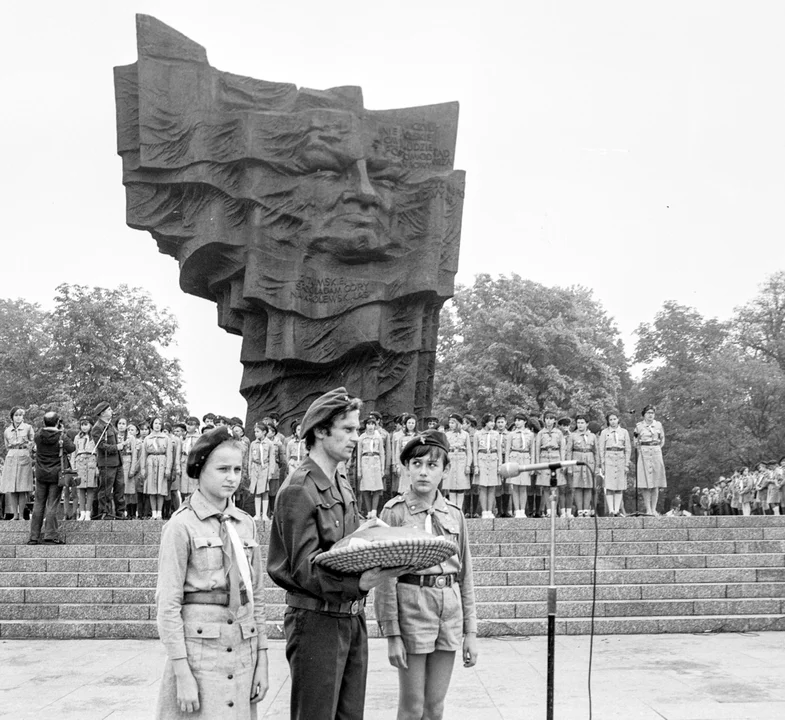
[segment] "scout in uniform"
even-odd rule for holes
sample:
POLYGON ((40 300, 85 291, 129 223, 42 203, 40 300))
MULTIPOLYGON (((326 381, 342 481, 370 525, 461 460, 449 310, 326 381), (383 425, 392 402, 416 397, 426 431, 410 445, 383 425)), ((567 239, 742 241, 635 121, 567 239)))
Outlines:
POLYGON ((462 428, 463 417, 457 413, 452 413, 448 420, 448 430, 445 434, 449 444, 449 464, 445 472, 442 489, 446 498, 452 501, 460 507, 463 506, 463 494, 470 490, 471 469, 473 458, 471 436, 462 428))
MULTIPOLYGON (((534 434, 526 427, 527 417, 522 413, 516 413, 514 417, 514 426, 507 436, 505 454, 508 462, 516 463, 520 465, 527 465, 533 463, 534 445, 534 434)), ((515 518, 526 518, 527 490, 527 485, 530 481, 530 473, 522 473, 514 477, 508 478, 507 482, 510 489, 515 518)))
POLYGON ((358 442, 360 400, 349 397, 345 388, 337 388, 316 399, 304 414, 302 428, 309 454, 300 467, 282 484, 277 499, 268 553, 268 572, 274 582, 285 590, 287 607, 284 617, 284 628, 291 681, 290 717, 294 720, 361 720, 364 714, 368 653, 365 600, 370 589, 403 571, 374 568, 359 575, 343 575, 314 562, 314 558, 360 527, 360 517, 355 498, 344 474, 338 472, 339 464, 348 462, 358 442))
MULTIPOLYGON (((544 413, 543 419, 545 426, 536 436, 534 463, 552 463, 564 460, 566 443, 563 433, 556 426, 556 415, 549 411, 544 413)), ((542 470, 537 473, 537 483, 545 493, 545 488, 550 487, 550 470, 542 470)), ((566 483, 563 470, 556 470, 557 488, 563 487, 566 483)), ((550 504, 546 510, 545 515, 550 517, 550 504)))
POLYGON ((184 500, 195 491, 198 483, 187 474, 187 459, 193 447, 200 437, 199 422, 198 417, 191 416, 186 419, 186 431, 181 444, 179 460, 180 468, 180 491, 182 499, 184 500))
POLYGON ((478 507, 479 490, 476 481, 478 474, 477 463, 477 459, 474 453, 474 437, 478 428, 478 420, 472 415, 467 413, 463 415, 462 429, 469 434, 472 456, 469 477, 470 490, 467 497, 464 500, 464 514, 466 518, 479 518, 478 507))
POLYGON ((646 515, 656 515, 660 488, 665 488, 667 484, 662 449, 665 437, 662 424, 655 419, 655 409, 653 405, 646 405, 642 411, 643 420, 638 422, 634 431, 635 444, 638 450, 637 473, 637 484, 643 495, 646 515))
MULTIPOLYGON (((582 517, 594 516, 594 498, 595 488, 594 477, 597 467, 597 440, 596 435, 588 430, 586 415, 576 415, 576 430, 568 436, 565 454, 567 460, 575 460, 585 463, 585 467, 581 466, 567 468, 567 473, 571 478, 574 495, 577 507, 577 516, 582 517)), ((565 505, 566 513, 568 517, 572 516, 572 505, 565 505)))
MULTIPOLYGON (((497 517, 512 517, 512 513, 509 509, 511 489, 509 485, 505 479, 499 474, 499 481, 495 491, 497 511, 497 517)), ((506 453, 506 449, 508 442, 509 432, 507 428, 507 420, 506 415, 495 415, 495 428, 500 437, 501 453, 501 463, 508 462, 506 453)))
POLYGON ((439 720, 443 717, 444 704, 457 651, 461 649, 464 667, 473 667, 477 660, 477 624, 471 560, 466 524, 460 506, 444 499, 437 488, 449 466, 449 442, 443 433, 431 430, 409 441, 401 453, 401 462, 409 467, 412 485, 406 493, 389 501, 382 510, 382 520, 393 527, 414 527, 448 539, 457 545, 459 551, 440 564, 387 580, 377 588, 375 596, 376 615, 381 631, 388 639, 388 659, 399 670, 399 718, 425 718, 439 720))
POLYGON ((250 445, 248 456, 249 493, 253 495, 255 511, 254 520, 267 520, 267 505, 270 455, 269 451, 273 443, 265 443, 265 436, 267 432, 267 426, 256 423, 254 427, 255 438, 250 445))
POLYGON ((369 416, 365 422, 365 431, 359 438, 356 455, 357 461, 357 468, 358 488, 361 494, 361 506, 367 510, 367 517, 372 518, 377 516, 377 510, 379 499, 384 489, 383 470, 386 462, 384 446, 384 441, 377 429, 375 416, 369 416))
POLYGON ((195 713, 197 717, 226 720, 250 720, 257 717, 255 704, 262 700, 268 688, 267 643, 263 598, 263 564, 253 519, 235 506, 231 499, 242 476, 242 448, 225 426, 203 434, 188 453, 187 474, 198 482, 198 487, 174 514, 164 527, 161 538, 156 596, 158 628, 167 656, 158 699, 156 718, 162 720, 187 717, 186 713, 195 713))
POLYGON ((622 509, 623 492, 627 489, 627 476, 631 466, 631 443, 628 431, 620 426, 618 412, 609 412, 606 416, 607 427, 601 431, 598 443, 598 451, 599 473, 603 478, 605 490, 606 504, 610 516, 619 516, 622 509))
POLYGON ((396 491, 400 494, 406 491, 410 486, 408 471, 405 466, 401 465, 399 461, 400 452, 408 441, 417 434, 417 420, 416 416, 409 414, 404 414, 402 418, 403 424, 403 432, 397 437, 397 446, 394 450, 398 473, 398 483, 396 491))
POLYGON ((479 497, 483 519, 494 519, 493 511, 496 488, 500 481, 498 473, 502 458, 501 436, 494 428, 494 416, 486 413, 482 418, 483 428, 475 434, 473 452, 477 470, 476 480, 479 490, 479 497))

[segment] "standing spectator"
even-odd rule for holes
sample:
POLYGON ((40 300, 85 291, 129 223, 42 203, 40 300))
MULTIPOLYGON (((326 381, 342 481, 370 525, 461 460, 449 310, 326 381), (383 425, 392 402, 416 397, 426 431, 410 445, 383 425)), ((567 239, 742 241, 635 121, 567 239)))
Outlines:
POLYGON ((177 422, 172 427, 171 433, 169 433, 170 450, 171 451, 169 477, 170 475, 169 492, 165 506, 165 517, 169 517, 180 508, 181 500, 181 465, 180 461, 182 450, 183 439, 186 433, 186 425, 181 422, 177 422))
MULTIPOLYGON (((559 510, 560 516, 565 516, 568 509, 569 515, 572 518, 575 507, 575 493, 573 487, 573 480, 572 475, 566 468, 563 472, 565 480, 565 486, 560 490, 559 501, 559 510)), ((566 415, 557 420, 557 426, 564 438, 564 446, 566 452, 567 443, 571 435, 572 419, 566 415)))
MULTIPOLYGON (((586 415, 576 415, 576 431, 568 435, 565 455, 567 460, 575 460, 585 463, 585 467, 581 466, 567 468, 567 473, 572 479, 573 492, 577 506, 577 516, 582 517, 594 516, 594 497, 595 491, 594 480, 597 464, 597 440, 595 435, 588 430, 586 415)), ((568 505, 568 510, 572 507, 568 505)))
POLYGON ((295 471, 303 462, 307 454, 304 440, 301 436, 301 423, 297 420, 292 421, 292 436, 288 441, 286 447, 287 476, 295 471))
POLYGON ((598 456, 600 472, 603 476, 605 489, 607 511, 610 516, 619 516, 622 508, 623 493, 627 486, 627 475, 631 467, 631 452, 632 448, 629 434, 627 430, 619 426, 619 418, 618 413, 611 411, 606 416, 606 421, 609 426, 602 430, 598 443, 598 456))
POLYGON ((90 418, 84 416, 80 421, 80 431, 74 439, 75 448, 74 457, 74 466, 80 480, 77 493, 79 514, 77 518, 78 521, 90 521, 92 517, 92 511, 96 490, 98 486, 98 476, 95 451, 95 445, 90 433, 92 426, 90 418))
POLYGON ((94 412, 98 419, 92 427, 91 432, 91 437, 95 443, 95 448, 99 478, 98 483, 98 519, 125 519, 125 499, 122 462, 120 453, 125 444, 118 439, 116 427, 112 423, 113 410, 108 402, 104 401, 98 404, 94 412))
MULTIPOLYGON (((508 434, 507 438, 506 455, 507 461, 521 465, 531 464, 534 451, 534 435, 531 430, 526 427, 527 417, 522 412, 514 415, 514 427, 508 434)), ((527 492, 527 486, 530 480, 530 473, 522 473, 514 477, 508 478, 507 482, 510 487, 513 509, 515 518, 526 518, 527 492)))
POLYGON ((66 455, 76 450, 74 444, 64 431, 58 413, 49 411, 43 416, 44 426, 35 435, 34 440, 36 448, 36 477, 35 500, 30 529, 30 538, 27 545, 37 545, 40 541, 42 525, 44 523, 43 544, 65 544, 59 537, 57 515, 61 491, 58 481, 60 470, 67 467, 66 455))
POLYGON ((152 519, 163 520, 162 510, 164 501, 169 492, 169 476, 171 464, 171 446, 167 436, 162 430, 163 425, 160 417, 152 420, 152 430, 142 443, 140 459, 142 477, 145 482, 145 493, 149 496, 151 504, 152 519))
POLYGON ((383 468, 383 481, 386 492, 389 488, 391 476, 392 456, 392 443, 390 434, 383 425, 383 419, 381 413, 374 410, 368 414, 376 419, 377 431, 382 438, 384 447, 385 466, 383 468))
POLYGON ((262 520, 266 522, 269 472, 268 470, 270 461, 269 451, 272 446, 272 442, 266 442, 265 436, 268 431, 268 427, 256 422, 254 428, 255 440, 250 443, 248 458, 249 493, 254 497, 254 505, 255 509, 254 520, 262 520))
POLYGON ((687 509, 690 514, 694 516, 698 516, 702 515, 702 510, 700 504, 701 494, 701 490, 699 486, 693 487, 689 497, 687 509))
POLYGON ((25 410, 17 406, 12 408, 10 413, 11 425, 7 426, 4 432, 4 438, 7 451, 2 477, 0 481, 0 492, 4 494, 6 499, 6 514, 12 515, 11 519, 16 520, 22 519, 28 496, 33 490, 33 475, 31 451, 33 447, 34 437, 33 428, 24 421, 25 410))
POLYGON ((634 433, 636 445, 638 449, 637 476, 638 488, 642 490, 646 515, 657 515, 657 506, 660 489, 667 486, 664 462, 662 452, 665 436, 662 424, 655 419, 655 409, 653 405, 646 405, 643 409, 642 414, 643 420, 637 423, 634 433))

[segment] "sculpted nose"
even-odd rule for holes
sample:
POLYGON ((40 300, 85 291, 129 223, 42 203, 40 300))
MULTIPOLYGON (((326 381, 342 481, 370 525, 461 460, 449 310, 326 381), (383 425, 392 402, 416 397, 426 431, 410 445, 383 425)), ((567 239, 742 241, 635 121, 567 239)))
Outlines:
POLYGON ((352 188, 346 200, 354 200, 365 206, 380 206, 382 202, 381 198, 371 182, 368 175, 366 161, 362 159, 356 162, 352 172, 352 188))

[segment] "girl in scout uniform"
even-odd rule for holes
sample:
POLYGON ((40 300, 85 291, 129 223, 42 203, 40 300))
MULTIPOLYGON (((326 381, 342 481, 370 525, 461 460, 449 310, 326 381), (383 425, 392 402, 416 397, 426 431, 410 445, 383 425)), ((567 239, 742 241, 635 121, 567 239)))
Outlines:
MULTIPOLYGON (((416 430, 418 421, 415 415, 407 414, 403 416, 403 431, 397 439, 397 447, 394 448, 395 458, 398 459, 403 448, 412 438, 416 436, 416 430)), ((401 494, 405 492, 409 489, 410 485, 407 467, 398 461, 398 480, 397 493, 401 494)))
POLYGON ((389 662, 399 670, 399 718, 424 718, 439 720, 443 717, 444 705, 457 650, 461 649, 464 667, 473 667, 477 662, 476 619, 473 579, 466 524, 460 507, 444 499, 438 489, 449 466, 449 444, 444 434, 437 431, 427 431, 408 442, 400 456, 401 463, 409 469, 411 489, 386 503, 382 513, 382 520, 392 526, 412 526, 447 538, 458 546, 458 553, 438 565, 387 580, 376 588, 375 597, 376 616, 382 632, 387 638, 389 662))
POLYGON ((13 407, 10 413, 11 424, 5 428, 4 435, 5 446, 7 450, 2 476, 0 480, 0 493, 4 493, 6 500, 6 513, 13 515, 12 519, 17 520, 21 519, 29 495, 33 490, 33 475, 31 451, 34 447, 34 434, 32 426, 24 422, 25 411, 19 407, 13 407))
POLYGON ((609 412, 606 416, 607 427, 602 430, 598 444, 599 473, 603 476, 607 508, 610 516, 620 516, 623 494, 627 487, 627 475, 631 467, 631 443, 628 431, 619 426, 619 415, 615 412, 609 412))
MULTIPOLYGON (((565 439, 561 430, 556 427, 556 415, 548 410, 543 416, 544 428, 538 432, 535 442, 535 463, 548 463, 559 462, 565 459, 565 439)), ((537 473, 537 485, 543 488, 543 495, 546 488, 550 488, 550 470, 542 470, 537 473)), ((562 469, 556 470, 557 489, 566 485, 566 480, 562 469)), ((545 512, 546 517, 550 516, 550 503, 545 512)))
POLYGON ((461 508, 463 503, 463 494, 470 489, 470 476, 473 459, 472 444, 469 433, 462 429, 463 418, 458 413, 454 413, 449 416, 446 435, 449 445, 449 464, 445 474, 442 490, 447 500, 451 500, 461 508))
POLYGON ((75 451, 74 456, 74 466, 80 480, 77 493, 79 510, 77 521, 90 521, 96 489, 98 484, 96 455, 95 454, 95 444, 90 435, 91 423, 89 418, 85 417, 80 420, 80 431, 74 438, 75 451))
POLYGON ((365 421, 365 432, 359 436, 357 448, 357 472, 358 486, 361 496, 361 506, 367 509, 369 518, 376 517, 379 499, 384 488, 383 481, 383 469, 385 465, 384 444, 383 438, 377 430, 376 418, 369 416, 365 421))
MULTIPOLYGON (((532 464, 534 451, 534 435, 531 430, 526 427, 527 417, 522 413, 517 413, 514 417, 514 426, 507 436, 506 452, 507 462, 516 463, 520 465, 532 464)), ((530 480, 530 473, 522 473, 514 477, 508 478, 507 482, 510 488, 514 514, 514 518, 526 518, 527 486, 530 480)))
POLYGON ((498 432, 494 428, 494 415, 485 413, 481 421, 483 428, 475 434, 473 452, 477 469, 476 482, 479 488, 479 496, 483 519, 490 519, 494 517, 492 509, 495 503, 495 490, 499 482, 498 470, 501 464, 502 455, 501 438, 498 432))
POLYGON ((167 435, 162 430, 163 425, 161 418, 155 418, 152 422, 151 432, 142 442, 140 461, 141 474, 144 481, 144 492, 149 496, 151 505, 152 519, 163 520, 162 511, 163 503, 169 492, 169 476, 172 465, 171 456, 172 446, 167 435))
POLYGON ((189 477, 187 473, 187 459, 191 450, 201 435, 199 419, 195 416, 191 416, 186 419, 186 431, 181 443, 180 456, 178 460, 180 469, 180 492, 183 500, 196 490, 197 483, 194 479, 189 477))
POLYGON ((136 483, 132 473, 133 459, 135 452, 135 426, 133 426, 134 432, 132 433, 127 419, 122 417, 118 419, 116 424, 118 441, 123 443, 120 454, 123 471, 126 517, 131 516, 131 508, 136 505, 137 500, 136 493, 136 483))
POLYGON ((664 431, 661 423, 655 419, 655 409, 653 405, 646 405, 642 412, 643 420, 637 423, 634 433, 636 449, 638 447, 637 476, 638 488, 642 490, 646 514, 656 516, 659 490, 667 486, 662 449, 664 442, 664 431))
POLYGON ((251 517, 236 507, 231 499, 241 480, 243 448, 225 426, 202 434, 188 455, 187 474, 198 481, 198 488, 171 517, 162 531, 156 594, 158 631, 168 654, 157 702, 156 719, 164 720, 187 717, 218 718, 222 720, 250 720, 257 717, 256 704, 263 699, 268 687, 267 646, 263 600, 263 566, 254 523, 251 517))
MULTIPOLYGON (((597 440, 596 435, 588 430, 588 418, 584 415, 576 415, 576 430, 567 437, 565 459, 584 462, 586 466, 578 466, 567 468, 567 472, 571 475, 574 495, 577 511, 577 516, 582 517, 594 516, 594 479, 597 466, 597 440)), ((567 516, 572 517, 572 506, 562 511, 567 516)))
POLYGON ((286 456, 288 472, 287 477, 291 474, 301 465, 307 454, 305 445, 305 441, 301 436, 301 423, 298 421, 293 421, 292 425, 293 435, 288 441, 286 447, 286 456))
POLYGON ((251 442, 248 457, 249 493, 254 496, 255 521, 267 519, 268 479, 269 451, 272 443, 265 444, 265 435, 268 429, 263 425, 256 423, 254 427, 255 440, 251 442))

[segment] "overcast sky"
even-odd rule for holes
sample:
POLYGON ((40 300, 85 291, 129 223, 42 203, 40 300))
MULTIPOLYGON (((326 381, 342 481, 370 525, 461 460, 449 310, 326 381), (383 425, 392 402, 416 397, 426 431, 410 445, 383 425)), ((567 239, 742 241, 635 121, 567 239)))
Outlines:
POLYGON ((635 326, 651 320, 666 299, 691 305, 707 316, 729 317, 734 307, 750 299, 767 274, 782 268, 785 183, 785 104, 782 99, 785 61, 785 2, 660 1, 656 2, 404 0, 388 3, 358 0, 84 2, 51 0, 35 3, 12 0, 4 4, 0 65, 2 76, 0 208, 3 214, 2 297, 21 297, 48 307, 59 282, 115 287, 121 283, 143 287, 180 319, 178 338, 190 410, 245 415, 240 394, 240 340, 217 329, 215 305, 180 292, 176 261, 159 253, 152 236, 125 226, 125 199, 116 140, 112 67, 136 61, 135 12, 153 15, 205 47, 211 64, 223 71, 320 89, 343 85, 361 85, 368 109, 383 109, 458 100, 461 108, 455 166, 468 172, 458 282, 470 283, 476 273, 516 273, 546 285, 582 284, 592 288, 619 327, 631 352, 635 326))

